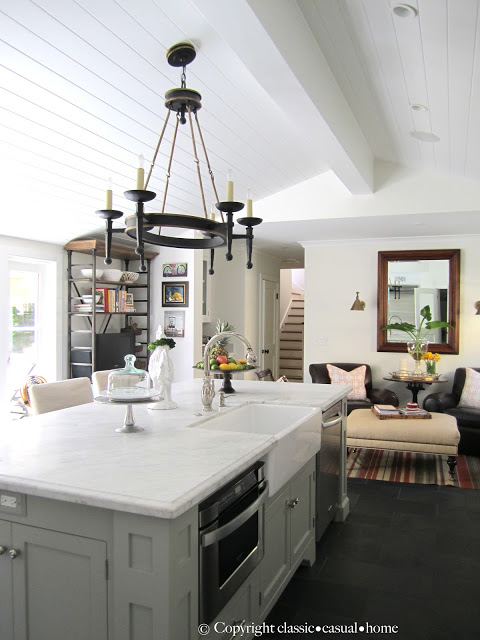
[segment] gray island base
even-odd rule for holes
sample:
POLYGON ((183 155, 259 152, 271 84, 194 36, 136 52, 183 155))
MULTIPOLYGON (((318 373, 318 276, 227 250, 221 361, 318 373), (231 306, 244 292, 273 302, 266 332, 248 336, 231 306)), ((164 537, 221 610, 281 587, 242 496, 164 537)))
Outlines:
MULTIPOLYGON (((201 380, 176 384, 172 393, 180 409, 168 412, 152 412, 139 407, 135 414, 144 431, 136 434, 114 433, 124 407, 89 404, 24 420, 2 429, 0 456, 0 640, 182 640, 202 638, 231 638, 233 623, 261 624, 301 562, 315 562, 315 522, 318 457, 315 453, 278 491, 268 497, 264 511, 264 557, 212 622, 207 636, 199 632, 199 557, 198 504, 259 460, 266 459, 277 444, 275 435, 207 430, 201 427, 204 417, 194 415, 199 412, 201 380)), ((342 408, 349 386, 265 383, 240 381, 232 406, 251 402, 312 406, 327 415, 333 405, 342 408)), ((338 518, 343 519, 348 511, 344 467, 339 470, 338 518)), ((322 447, 318 437, 317 452, 322 447)))

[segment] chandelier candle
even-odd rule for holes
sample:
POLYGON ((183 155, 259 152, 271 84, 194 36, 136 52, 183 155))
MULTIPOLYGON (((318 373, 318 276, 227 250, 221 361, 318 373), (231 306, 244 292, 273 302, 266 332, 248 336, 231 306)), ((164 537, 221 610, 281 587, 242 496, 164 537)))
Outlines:
POLYGON ((227 187, 226 200, 230 202, 233 202, 234 196, 234 184, 232 180, 232 171, 230 168, 227 172, 227 187))
POLYGON ((139 167, 137 168, 136 181, 136 189, 139 190, 143 190, 144 188, 144 157, 142 153, 139 157, 139 167))
POLYGON ((106 210, 111 210, 112 208, 112 180, 110 177, 107 182, 106 199, 106 210))
POLYGON ((247 217, 252 217, 253 212, 251 191, 249 189, 247 192, 246 209, 246 213, 247 217))

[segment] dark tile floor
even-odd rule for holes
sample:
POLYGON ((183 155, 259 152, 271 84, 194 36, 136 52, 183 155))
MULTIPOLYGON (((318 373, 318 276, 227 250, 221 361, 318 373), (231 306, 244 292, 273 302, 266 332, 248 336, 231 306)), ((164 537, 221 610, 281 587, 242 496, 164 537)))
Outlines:
POLYGON ((266 624, 353 625, 356 621, 357 627, 369 623, 369 633, 303 633, 291 635, 282 633, 264 636, 270 638, 350 638, 365 636, 376 638, 398 638, 402 640, 466 640, 480 637, 480 492, 432 485, 413 485, 369 480, 349 479, 350 514, 345 523, 332 523, 317 547, 317 559, 314 567, 300 567, 266 620, 266 624), (398 633, 379 632, 373 625, 398 625, 398 633))

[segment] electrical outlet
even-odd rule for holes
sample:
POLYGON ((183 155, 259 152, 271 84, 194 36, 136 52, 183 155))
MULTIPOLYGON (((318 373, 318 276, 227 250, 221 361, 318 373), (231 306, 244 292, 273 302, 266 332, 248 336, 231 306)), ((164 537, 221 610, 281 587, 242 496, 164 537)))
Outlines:
POLYGON ((0 490, 0 512, 7 513, 11 515, 15 515, 22 516, 26 515, 26 496, 23 494, 15 492, 8 492, 4 490, 0 490))
POLYGON ((0 506, 16 509, 17 507, 17 500, 16 496, 12 495, 7 495, 1 494, 0 497, 0 506))

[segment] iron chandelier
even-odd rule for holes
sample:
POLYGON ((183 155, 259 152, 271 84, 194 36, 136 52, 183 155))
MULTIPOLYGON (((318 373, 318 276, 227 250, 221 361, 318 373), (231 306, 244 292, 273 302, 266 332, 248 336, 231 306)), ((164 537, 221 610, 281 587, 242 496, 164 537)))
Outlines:
POLYGON ((167 52, 167 61, 172 67, 182 67, 181 86, 167 91, 165 95, 165 105, 167 113, 145 183, 143 166, 137 170, 137 188, 123 193, 127 199, 136 203, 136 213, 127 217, 125 221, 125 229, 113 229, 112 221, 123 216, 123 212, 112 208, 112 190, 107 188, 107 202, 106 208, 95 212, 106 221, 105 242, 106 249, 105 264, 112 264, 111 255, 112 233, 124 232, 130 237, 136 240, 136 252, 140 260, 140 271, 146 271, 144 260, 144 243, 168 247, 192 249, 210 249, 210 263, 209 274, 213 275, 214 253, 215 249, 227 245, 226 261, 232 260, 232 239, 245 238, 247 248, 247 268, 252 269, 253 227, 261 223, 262 219, 252 215, 251 199, 247 198, 247 216, 238 218, 235 222, 247 228, 245 234, 233 233, 234 225, 233 214, 239 212, 244 208, 244 204, 233 200, 233 183, 229 177, 227 184, 227 200, 220 202, 198 118, 198 112, 201 107, 201 95, 197 90, 186 88, 186 67, 197 57, 193 44, 183 42, 172 46, 167 52), (166 200, 171 174, 171 168, 179 125, 184 125, 188 122, 190 130, 193 156, 196 168, 204 217, 165 212, 166 200), (169 156, 161 213, 145 213, 143 204, 154 199, 157 194, 147 188, 170 116, 172 112, 177 116, 169 156), (198 133, 198 140, 203 150, 205 161, 217 202, 215 206, 220 212, 221 221, 217 222, 214 215, 208 216, 194 130, 194 120, 198 133), (201 233, 203 237, 191 238, 166 234, 165 229, 193 230, 201 233), (157 233, 152 233, 152 229, 158 229, 157 233))

